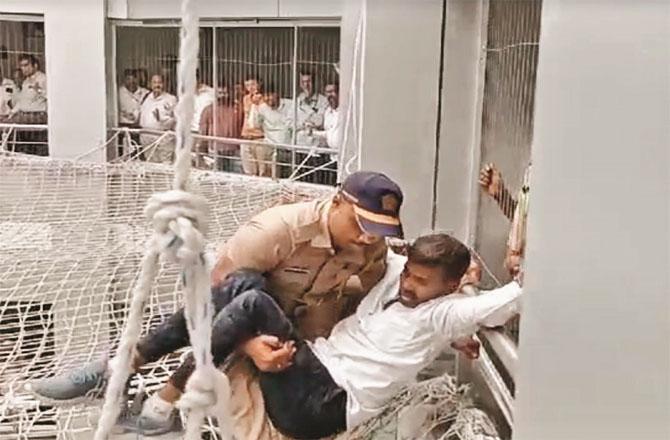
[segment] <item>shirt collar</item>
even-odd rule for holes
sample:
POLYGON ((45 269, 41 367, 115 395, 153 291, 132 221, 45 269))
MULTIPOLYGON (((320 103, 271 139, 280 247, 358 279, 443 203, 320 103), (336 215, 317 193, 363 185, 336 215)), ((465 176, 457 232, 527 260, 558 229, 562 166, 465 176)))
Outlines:
POLYGON ((332 203, 332 199, 328 199, 319 203, 318 209, 320 213, 320 221, 319 219, 320 229, 319 234, 312 238, 310 242, 312 247, 319 248, 333 249, 332 243, 328 226, 328 216, 332 203))

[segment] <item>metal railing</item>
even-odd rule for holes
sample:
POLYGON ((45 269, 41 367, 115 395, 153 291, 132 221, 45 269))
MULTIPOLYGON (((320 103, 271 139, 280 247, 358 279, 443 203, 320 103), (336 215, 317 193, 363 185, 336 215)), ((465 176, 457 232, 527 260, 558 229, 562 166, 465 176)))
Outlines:
POLYGON ((46 156, 49 154, 48 140, 48 126, 45 124, 17 124, 4 122, 0 124, 0 151, 6 151, 31 154, 46 156))
MULTIPOLYGON (((516 378, 518 369, 518 349, 514 341, 500 328, 482 328, 475 337, 482 343, 483 347, 478 360, 471 362, 462 360, 459 364, 459 379, 473 383, 476 388, 478 403, 487 409, 493 416, 500 428, 504 437, 508 437, 513 425, 514 411, 514 382, 516 378)), ((462 287, 463 293, 470 295, 479 295, 478 289, 469 285, 462 287)))
MULTIPOLYGON (((250 172, 249 162, 256 162, 265 168, 265 174, 258 173, 266 177, 308 181, 315 183, 335 185, 339 151, 328 148, 264 142, 256 140, 210 136, 193 133, 194 145, 193 150, 194 164, 196 168, 237 173, 254 174, 250 172), (259 159, 253 160, 241 153, 245 146, 252 147, 261 147, 264 151, 259 159)), ((156 161, 155 154, 160 145, 173 144, 176 138, 175 132, 150 129, 122 127, 114 127, 109 130, 111 133, 106 144, 111 148, 108 152, 108 159, 114 161, 137 160, 156 161)))

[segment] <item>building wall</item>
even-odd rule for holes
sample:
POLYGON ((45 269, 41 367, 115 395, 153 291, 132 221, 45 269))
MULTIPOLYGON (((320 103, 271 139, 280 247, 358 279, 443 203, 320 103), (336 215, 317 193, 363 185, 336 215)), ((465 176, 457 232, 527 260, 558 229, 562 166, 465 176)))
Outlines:
POLYGON ((617 440, 630 439, 661 440, 670 438, 670 278, 670 157, 670 50, 670 6, 667 2, 618 0, 610 2, 567 0, 545 0, 542 15, 535 115, 532 196, 528 228, 527 273, 521 333, 515 440, 617 440))
POLYGON ((444 65, 441 120, 439 146, 438 170, 436 189, 436 229, 450 232, 470 245, 474 243, 474 230, 477 210, 478 186, 473 176, 479 165, 481 122, 479 115, 481 111, 480 93, 483 86, 485 60, 482 56, 482 48, 485 42, 486 33, 483 26, 486 12, 483 2, 467 0, 452 0, 447 2, 444 54, 444 65))
MULTIPOLYGON (((442 0, 424 0, 413 2, 411 9, 405 0, 368 0, 365 22, 365 32, 361 78, 363 82, 362 100, 361 137, 362 145, 361 164, 362 168, 382 171, 398 181, 405 193, 404 215, 405 232, 408 237, 413 237, 430 229, 433 209, 432 195, 434 176, 434 163, 436 148, 435 136, 437 123, 438 83, 441 40, 442 0)), ((342 90, 347 91, 348 87, 344 82, 342 90)), ((352 67, 343 65, 343 70, 352 67)))
MULTIPOLYGON (((198 14, 204 18, 258 18, 301 17, 336 17, 341 15, 342 0, 252 0, 225 2, 214 0, 202 0, 197 2, 198 14)), ((180 16, 181 0, 110 0, 108 9, 111 17, 137 19, 176 18, 180 16)))
MULTIPOLYGON (((45 24, 45 66, 47 77, 50 154, 56 157, 75 157, 92 149, 105 140, 106 97, 105 76, 105 3, 101 0, 97 1, 83 0, 65 0, 57 2, 46 0, 6 0, 0 6, 0 12, 22 14, 43 14, 45 24)), ((101 160, 103 156, 99 155, 90 159, 101 160)))

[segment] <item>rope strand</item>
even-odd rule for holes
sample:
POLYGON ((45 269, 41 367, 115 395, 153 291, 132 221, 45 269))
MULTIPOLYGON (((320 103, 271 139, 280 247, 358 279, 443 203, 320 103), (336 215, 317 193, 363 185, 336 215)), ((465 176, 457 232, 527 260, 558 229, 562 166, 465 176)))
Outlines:
POLYGON ((172 191, 156 194, 148 201, 145 213, 153 223, 154 231, 142 263, 140 279, 134 291, 129 315, 116 356, 110 364, 112 372, 106 394, 101 417, 94 440, 107 440, 120 411, 125 384, 130 373, 133 354, 141 332, 142 314, 159 267, 159 254, 182 266, 186 323, 197 367, 186 384, 186 391, 177 405, 186 413, 186 440, 201 439, 201 428, 209 409, 213 409, 218 421, 220 433, 224 440, 232 439, 231 422, 228 405, 230 389, 227 377, 214 366, 211 350, 211 327, 214 315, 210 292, 210 275, 212 263, 205 253, 205 239, 208 223, 208 205, 202 197, 186 192, 191 166, 192 135, 190 129, 193 118, 197 83, 196 78, 199 44, 199 26, 194 0, 182 0, 182 21, 178 78, 178 103, 176 111, 176 137, 175 172, 172 191))

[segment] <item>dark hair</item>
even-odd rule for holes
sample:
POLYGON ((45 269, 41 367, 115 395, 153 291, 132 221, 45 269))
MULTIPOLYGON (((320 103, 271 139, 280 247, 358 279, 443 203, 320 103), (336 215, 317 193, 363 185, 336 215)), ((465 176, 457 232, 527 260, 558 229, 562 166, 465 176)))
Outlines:
POLYGON ((331 85, 335 87, 336 92, 339 92, 339 85, 338 81, 327 81, 324 86, 325 87, 331 85))
POLYGON ((275 94, 279 95, 278 88, 276 87, 272 84, 268 84, 268 86, 261 90, 265 94, 275 94))
POLYGON ((299 73, 300 76, 310 76, 313 80, 314 78, 314 74, 310 70, 302 69, 299 73))
POLYGON ((430 234, 432 235, 421 236, 412 243, 408 249, 408 259, 410 262, 431 267, 441 267, 445 276, 449 280, 459 280, 465 273, 470 265, 471 257, 470 253, 467 247, 458 240, 446 234, 430 234))
POLYGON ((19 62, 24 61, 28 61, 34 66, 38 66, 39 68, 39 62, 35 56, 31 54, 23 54, 18 58, 19 62))
POLYGON ((136 69, 129 68, 125 68, 127 69, 124 69, 124 77, 132 76, 137 77, 138 77, 138 73, 136 69))

